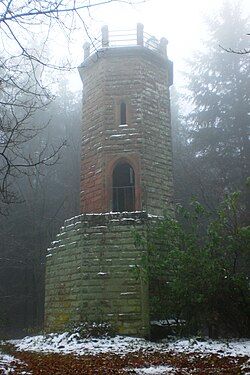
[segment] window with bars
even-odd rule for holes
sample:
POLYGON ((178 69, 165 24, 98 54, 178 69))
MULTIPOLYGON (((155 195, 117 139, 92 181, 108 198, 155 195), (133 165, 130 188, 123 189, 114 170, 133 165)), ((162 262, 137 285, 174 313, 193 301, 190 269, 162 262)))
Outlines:
POLYGON ((113 192, 112 201, 112 211, 116 212, 133 211, 135 210, 135 182, 134 171, 130 164, 126 162, 122 162, 124 163, 120 163, 114 168, 112 178, 112 194, 113 192))

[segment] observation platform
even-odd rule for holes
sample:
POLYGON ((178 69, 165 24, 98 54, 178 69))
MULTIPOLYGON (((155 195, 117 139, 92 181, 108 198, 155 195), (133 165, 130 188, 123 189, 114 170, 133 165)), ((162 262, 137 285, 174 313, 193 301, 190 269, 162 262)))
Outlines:
POLYGON ((95 38, 92 39, 91 42, 85 42, 83 46, 84 52, 84 60, 96 52, 105 49, 109 48, 122 47, 129 47, 138 46, 146 48, 152 51, 156 52, 166 59, 167 59, 167 50, 168 40, 165 38, 157 39, 156 37, 144 32, 144 25, 138 22, 136 30, 130 30, 110 31, 107 25, 104 25, 101 29, 101 34, 95 38))

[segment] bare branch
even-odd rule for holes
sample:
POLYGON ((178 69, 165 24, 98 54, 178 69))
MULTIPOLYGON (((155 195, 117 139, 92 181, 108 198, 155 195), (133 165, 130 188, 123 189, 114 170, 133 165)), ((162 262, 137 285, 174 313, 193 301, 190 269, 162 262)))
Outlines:
MULTIPOLYGON (((23 175, 31 175, 43 173, 42 167, 54 165, 59 159, 60 153, 65 145, 65 141, 56 146, 49 145, 48 141, 41 139, 39 150, 29 149, 29 142, 38 135, 43 127, 39 124, 38 114, 53 100, 53 96, 48 86, 54 83, 54 70, 67 70, 74 69, 67 64, 56 64, 49 56, 47 48, 51 40, 52 32, 55 26, 68 42, 72 39, 72 34, 79 26, 79 22, 89 37, 89 31, 85 20, 86 14, 89 18, 91 9, 113 3, 136 4, 142 3, 147 0, 46 0, 1 0, 0 5, 0 27, 1 31, 0 48, 0 148, 0 204, 7 205, 17 200, 17 194, 13 184, 16 178, 23 175)), ((0 214, 3 209, 0 205, 0 214)))
MULTIPOLYGON (((104 0, 100 1, 96 0, 92 5, 89 1, 87 5, 83 5, 81 0, 78 5, 76 0, 74 2, 74 6, 68 6, 68 2, 60 1, 58 2, 42 1, 37 2, 41 9, 32 9, 25 11, 22 8, 19 13, 15 13, 11 11, 10 6, 13 1, 9 1, 8 8, 4 13, 0 19, 0 23, 4 21, 11 21, 21 18, 19 19, 27 18, 31 18, 43 15, 48 16, 53 16, 58 19, 60 13, 71 13, 77 11, 89 9, 108 4, 116 2, 120 2, 132 5, 135 1, 123 0, 104 0), (48 9, 45 7, 47 5, 52 7, 48 9), (42 5, 45 3, 45 6, 42 5)), ((137 1, 137 3, 142 3, 146 0, 140 0, 142 1, 137 1)), ((24 7, 29 9, 28 6, 24 7)))
MULTIPOLYGON (((226 48, 221 45, 218 46, 221 48, 225 51, 231 53, 242 55, 249 54, 250 52, 250 46, 249 48, 245 48, 241 50, 236 50, 232 48, 226 48)), ((250 33, 245 34, 249 36, 250 36, 250 33)))
POLYGON ((245 48, 242 50, 238 51, 231 48, 224 48, 223 46, 219 45, 219 47, 223 49, 223 50, 227 52, 236 54, 241 55, 245 55, 250 53, 250 46, 249 48, 245 48))

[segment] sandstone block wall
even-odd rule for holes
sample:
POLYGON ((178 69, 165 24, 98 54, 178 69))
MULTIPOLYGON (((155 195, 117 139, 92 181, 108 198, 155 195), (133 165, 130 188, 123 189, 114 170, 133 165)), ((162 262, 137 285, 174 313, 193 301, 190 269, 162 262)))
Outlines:
POLYGON ((81 212, 87 213, 98 212, 108 212, 112 210, 112 172, 116 163, 120 160, 128 160, 135 172, 135 178, 136 210, 144 211, 154 215, 162 215, 165 210, 171 211, 172 206, 173 188, 169 90, 171 83, 170 68, 171 62, 159 54, 144 47, 138 47, 106 48, 87 58, 79 68, 83 84, 83 132, 81 174, 81 212), (126 102, 127 116, 127 124, 120 125, 120 107, 121 101, 126 102))
POLYGON ((81 215, 65 221, 65 225, 48 251, 47 257, 45 299, 45 328, 49 331, 66 330, 70 324, 85 321, 95 321, 110 322, 116 332, 122 334, 147 337, 149 333, 148 287, 145 281, 140 276, 140 265, 143 254, 140 250, 136 249, 134 243, 134 230, 145 233, 150 220, 146 214, 142 212, 135 213, 97 214, 81 215))
POLYGON ((141 165, 141 181, 143 189, 143 208, 146 212, 161 216, 166 212, 170 213, 173 209, 173 190, 172 149, 170 108, 168 63, 163 60, 152 59, 143 59, 142 70, 143 74, 141 79, 144 83, 144 88, 141 97, 142 104, 143 132, 144 145, 141 165))

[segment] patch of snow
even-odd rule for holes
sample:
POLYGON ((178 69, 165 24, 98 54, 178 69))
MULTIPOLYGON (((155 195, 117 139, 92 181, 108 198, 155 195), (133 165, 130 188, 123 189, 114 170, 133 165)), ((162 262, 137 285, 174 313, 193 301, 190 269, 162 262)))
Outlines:
POLYGON ((166 375, 170 372, 168 371, 173 371, 173 368, 169 366, 150 366, 152 367, 144 368, 133 368, 134 373, 140 375, 149 375, 147 374, 155 375, 159 375, 163 374, 166 375))
POLYGON ((149 323, 152 325, 154 325, 162 327, 166 326, 170 326, 177 325, 177 322, 179 325, 187 323, 184 321, 186 320, 178 320, 178 323, 175 319, 169 319, 167 320, 154 320, 149 323))
POLYGON ((134 295, 137 293, 135 292, 124 292, 119 294, 122 296, 125 295, 134 295))
MULTIPOLYGON (((67 222, 66 229, 67 231, 71 230, 74 226, 74 224, 73 223, 69 223, 69 225, 67 222)), ((62 234, 62 233, 61 232, 61 234, 62 234)))
MULTIPOLYGON (((50 334, 46 336, 41 335, 32 337, 26 337, 20 340, 10 340, 9 342, 15 345, 18 351, 31 351, 49 353, 60 353, 65 354, 69 353, 81 355, 92 355, 111 352, 115 354, 122 355, 138 351, 143 352, 166 352, 173 351, 177 354, 181 352, 188 353, 198 353, 209 354, 214 353, 220 356, 236 356, 245 355, 249 357, 250 353, 250 340, 204 340, 190 339, 170 341, 171 340, 163 340, 157 343, 148 341, 140 338, 117 336, 110 338, 90 338, 86 339, 80 338, 79 332, 71 334, 66 332, 61 334, 50 334)), ((133 368, 134 373, 140 375, 146 375, 150 374, 157 375, 173 373, 175 369, 168 366, 160 365, 141 368, 133 368)), ((4 374, 11 374, 11 362, 16 359, 10 356, 4 355, 0 353, 0 372, 4 374), (1 372, 2 370, 7 372, 1 372)), ((126 368, 127 371, 133 370, 130 368, 126 368)), ((247 371, 246 374, 250 375, 247 371)))
POLYGON ((95 354, 100 353, 113 352, 118 354, 122 353, 133 352, 139 350, 155 350, 163 352, 173 350, 179 352, 193 352, 216 353, 222 355, 250 355, 250 340, 217 340, 219 341, 211 340, 198 341, 194 339, 192 340, 174 340, 176 341, 163 340, 158 343, 152 342, 139 338, 123 336, 117 336, 110 338, 81 339, 78 333, 70 334, 66 332, 61 334, 57 334, 53 333, 46 336, 40 335, 32 337, 28 336, 20 340, 10 340, 9 342, 15 345, 20 350, 28 350, 46 352, 57 352, 68 353, 73 352, 81 354, 85 354, 90 353, 95 354))
POLYGON ((117 138, 121 138, 125 136, 125 134, 112 134, 114 135, 110 135, 110 139, 117 138))
POLYGON ((241 355, 245 355, 250 356, 250 340, 207 340, 187 339, 185 340, 178 340, 171 342, 163 339, 162 343, 167 345, 169 350, 173 350, 186 353, 191 352, 196 352, 213 353, 221 355, 230 355, 234 356, 241 355))
POLYGON ((80 339, 78 333, 72 334, 64 333, 62 334, 50 334, 46 336, 41 335, 32 337, 28 336, 20 340, 10 340, 9 342, 15 345, 19 351, 25 351, 47 352, 66 353, 89 354, 94 354, 112 352, 118 354, 122 354, 130 352, 134 352, 142 349, 146 350, 153 347, 156 349, 162 348, 162 345, 152 343, 143 339, 137 338, 118 336, 111 338, 80 339))
MULTIPOLYGON (((15 370, 13 366, 12 365, 13 361, 17 361, 15 358, 15 357, 5 354, 4 354, 0 352, 0 373, 3 374, 7 375, 9 374, 13 374, 15 370)), ((19 374, 28 374, 27 372, 23 372, 19 374)))
POLYGON ((60 241, 60 240, 58 240, 51 242, 52 245, 56 245, 61 242, 60 241))

